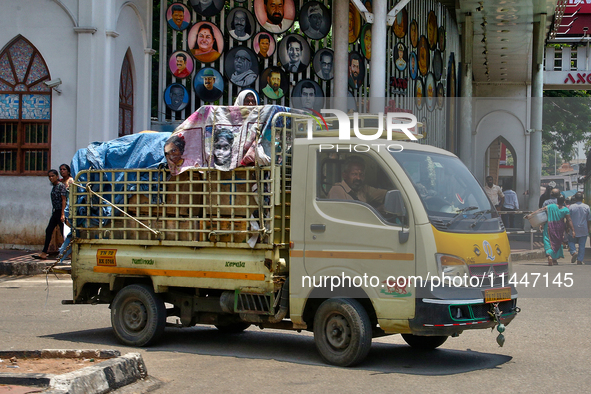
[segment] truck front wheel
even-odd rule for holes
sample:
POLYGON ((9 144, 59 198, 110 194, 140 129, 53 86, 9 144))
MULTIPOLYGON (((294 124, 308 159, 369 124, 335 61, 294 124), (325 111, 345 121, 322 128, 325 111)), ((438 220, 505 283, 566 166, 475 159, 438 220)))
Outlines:
POLYGON ((166 309, 163 301, 159 295, 155 294, 152 288, 146 285, 140 284, 133 284, 125 287, 117 293, 111 307, 111 318, 112 326, 119 341, 126 345, 135 346, 146 346, 152 344, 163 334, 166 322, 166 309))
POLYGON ((335 298, 324 301, 316 312, 314 320, 314 337, 316 346, 323 359, 328 363, 339 366, 352 366, 362 361, 367 355, 371 347, 372 333, 371 323, 367 313, 361 304, 353 299, 335 298))
POLYGON ((401 334, 406 343, 413 348, 421 350, 432 350, 440 346, 447 340, 448 336, 418 336, 411 334, 401 334))

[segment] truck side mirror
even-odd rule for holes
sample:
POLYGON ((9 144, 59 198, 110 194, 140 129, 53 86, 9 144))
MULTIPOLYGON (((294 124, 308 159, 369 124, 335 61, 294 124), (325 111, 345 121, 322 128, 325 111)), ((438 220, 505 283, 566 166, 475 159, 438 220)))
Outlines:
POLYGON ((400 190, 391 190, 387 192, 384 201, 384 210, 388 213, 400 216, 405 216, 405 211, 404 204, 400 190))

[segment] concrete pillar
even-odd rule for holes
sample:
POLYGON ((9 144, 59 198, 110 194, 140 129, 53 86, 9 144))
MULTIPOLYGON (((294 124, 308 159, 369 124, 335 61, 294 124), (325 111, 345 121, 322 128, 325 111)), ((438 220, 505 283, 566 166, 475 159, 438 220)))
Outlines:
POLYGON ((370 113, 376 114, 384 111, 385 106, 386 72, 385 68, 387 53, 386 47, 387 27, 387 14, 388 12, 386 0, 374 0, 372 7, 373 7, 374 22, 372 26, 372 56, 370 64, 370 113))
MULTIPOLYGON (((334 59, 333 63, 334 69, 334 81, 338 83, 333 83, 333 96, 338 100, 333 100, 333 104, 334 108, 347 112, 348 62, 348 24, 349 2, 345 1, 333 1, 333 37, 334 59)), ((372 48, 372 57, 375 52, 372 48)))
POLYGON ((542 129, 543 107, 543 65, 544 43, 544 36, 546 20, 546 14, 540 14, 539 21, 534 22, 533 27, 532 75, 531 92, 531 114, 530 129, 533 129, 530 139, 529 180, 529 194, 528 209, 532 211, 538 209, 540 190, 542 162, 542 129))
POLYGON ((452 136, 448 136, 448 151, 459 151, 459 157, 470 170, 474 172, 474 166, 472 154, 472 94, 473 90, 472 83, 472 77, 473 33, 473 20, 471 15, 466 15, 464 23, 462 27, 461 60, 461 70, 460 80, 462 97, 458 99, 459 101, 459 145, 457 148, 452 136))

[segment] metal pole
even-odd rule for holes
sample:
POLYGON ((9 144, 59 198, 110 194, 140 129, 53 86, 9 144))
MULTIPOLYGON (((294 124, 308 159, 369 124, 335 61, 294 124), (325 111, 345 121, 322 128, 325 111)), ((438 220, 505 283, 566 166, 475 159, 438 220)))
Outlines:
MULTIPOLYGON (((474 38, 473 29, 473 20, 471 15, 466 15, 462 31, 462 58, 461 75, 460 80, 462 97, 458 99, 459 103, 459 154, 460 158, 471 171, 474 171, 472 155, 472 92, 472 80, 473 76, 472 69, 473 42, 474 38)), ((450 147, 454 148, 453 141, 449 141, 450 147)))
POLYGON ((348 54, 348 27, 349 3, 345 1, 333 1, 333 27, 334 71, 333 106, 336 109, 346 112, 347 108, 348 54))
POLYGON ((386 77, 385 67, 387 55, 386 49, 387 29, 387 0, 374 0, 373 5, 374 22, 372 26, 372 55, 370 65, 370 113, 375 113, 383 112, 386 105, 385 101, 386 77))

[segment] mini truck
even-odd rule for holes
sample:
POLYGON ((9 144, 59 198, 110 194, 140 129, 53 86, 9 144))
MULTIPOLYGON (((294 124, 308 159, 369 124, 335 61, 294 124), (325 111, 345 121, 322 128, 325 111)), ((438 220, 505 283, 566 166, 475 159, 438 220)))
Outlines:
MULTIPOLYGON (((225 333, 239 333, 252 325, 264 328, 313 331, 316 348, 327 363, 342 366, 356 365, 367 356, 373 337, 399 333, 414 348, 433 349, 468 329, 504 328, 518 313, 516 289, 506 282, 511 273, 509 242, 500 218, 476 179, 458 158, 448 151, 412 142, 361 139, 355 134, 347 141, 337 138, 336 119, 328 120, 324 131, 317 130, 308 139, 309 117, 281 111, 273 119, 274 146, 269 166, 239 167, 229 172, 197 167, 172 177, 167 169, 89 170, 79 172, 70 196, 74 233, 72 261, 73 299, 63 303, 110 305, 113 330, 119 341, 130 346, 145 346, 154 343, 163 333, 167 324, 186 327, 206 323, 225 333), (361 164, 361 189, 381 194, 379 201, 338 197, 350 175, 353 160, 361 164)), ((359 116, 359 133, 376 134, 376 118, 359 116)), ((393 138, 407 138, 403 133, 393 133, 393 138)))

